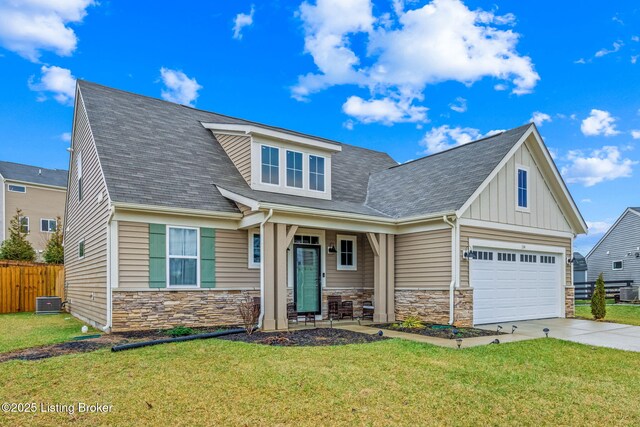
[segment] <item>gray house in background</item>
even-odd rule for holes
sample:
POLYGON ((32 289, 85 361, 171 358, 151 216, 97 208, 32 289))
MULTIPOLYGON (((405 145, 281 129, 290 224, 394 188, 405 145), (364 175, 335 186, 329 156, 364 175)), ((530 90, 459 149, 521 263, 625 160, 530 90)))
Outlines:
POLYGON ((587 277, 591 280, 595 280, 599 274, 603 273, 605 281, 633 280, 635 284, 640 284, 640 207, 631 207, 627 209, 589 253, 586 257, 588 268, 587 277))
POLYGON ((573 265, 573 280, 574 284, 578 283, 587 282, 587 272, 588 268, 586 260, 584 256, 580 252, 575 252, 573 256, 574 261, 572 265, 573 265))

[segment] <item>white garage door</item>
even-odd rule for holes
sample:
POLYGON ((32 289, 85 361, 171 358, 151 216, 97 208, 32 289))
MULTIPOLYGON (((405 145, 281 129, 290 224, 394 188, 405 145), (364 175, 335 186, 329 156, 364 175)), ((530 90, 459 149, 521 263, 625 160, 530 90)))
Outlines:
POLYGON ((470 260, 470 275, 471 285, 474 289, 473 299, 475 324, 481 324, 520 320, 548 318, 561 316, 561 308, 563 301, 560 290, 561 258, 559 254, 474 247, 475 258, 470 260))

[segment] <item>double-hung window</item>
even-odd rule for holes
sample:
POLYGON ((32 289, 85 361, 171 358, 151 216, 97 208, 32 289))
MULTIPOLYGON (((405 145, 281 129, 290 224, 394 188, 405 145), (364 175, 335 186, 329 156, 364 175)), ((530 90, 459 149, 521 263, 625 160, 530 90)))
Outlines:
POLYGON ((249 268, 260 268, 261 253, 260 244, 260 233, 257 231, 253 231, 249 230, 249 239, 248 243, 249 251, 249 257, 248 264, 249 268))
POLYGON ((314 191, 325 192, 325 161, 324 157, 317 156, 313 155, 309 155, 309 189, 314 191))
POLYGON ((529 208, 528 189, 528 170, 522 167, 517 167, 517 198, 518 208, 525 209, 525 210, 529 208))
POLYGON ((198 272, 199 256, 199 246, 198 229, 194 228, 190 228, 168 227, 168 254, 167 258, 168 266, 168 285, 172 286, 195 287, 199 287, 199 276, 198 272))
POLYGON ((57 221, 54 219, 41 219, 41 227, 40 231, 42 232, 46 232, 51 233, 55 232, 57 227, 57 221))
POLYGON ((286 185, 289 187, 299 188, 303 188, 303 154, 299 152, 287 150, 286 153, 286 185))
POLYGON ((612 264, 612 270, 623 270, 623 261, 619 260, 620 261, 613 261, 612 264))
POLYGON ((337 270, 357 270, 357 236, 346 236, 338 235, 337 238, 338 242, 337 255, 337 270))
POLYGON ((23 216, 19 217, 19 221, 21 232, 27 234, 30 232, 30 224, 29 217, 23 216))
POLYGON ((262 145, 261 150, 261 182, 266 184, 279 185, 279 150, 278 148, 265 145, 262 145))

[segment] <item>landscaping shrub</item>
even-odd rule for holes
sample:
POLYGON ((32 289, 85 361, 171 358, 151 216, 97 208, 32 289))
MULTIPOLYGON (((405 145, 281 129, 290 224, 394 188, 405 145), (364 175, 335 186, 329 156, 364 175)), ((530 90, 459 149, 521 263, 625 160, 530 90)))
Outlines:
POLYGON ((170 329, 165 332, 166 334, 171 336, 174 337, 186 336, 195 334, 195 332, 192 328, 183 326, 177 326, 175 327, 170 329))
POLYGON ((606 315, 606 294, 604 280, 601 272, 596 282, 595 289, 591 299, 591 312, 593 316, 596 320, 604 319, 606 315))
POLYGON ((258 321, 260 313, 260 309, 259 305, 255 304, 253 299, 250 295, 246 294, 243 299, 239 305, 239 310, 241 317, 243 320, 243 326, 247 334, 251 335, 258 321))
POLYGON ((402 323, 401 321, 400 327, 408 329, 417 329, 424 328, 424 324, 421 319, 416 316, 408 316, 402 323))

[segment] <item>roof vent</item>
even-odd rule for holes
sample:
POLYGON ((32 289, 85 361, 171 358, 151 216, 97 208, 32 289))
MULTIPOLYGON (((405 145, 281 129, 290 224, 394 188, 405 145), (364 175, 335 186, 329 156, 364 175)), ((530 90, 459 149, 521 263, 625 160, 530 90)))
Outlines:
POLYGON ((38 171, 38 175, 42 175, 42 169, 39 169, 38 171))

